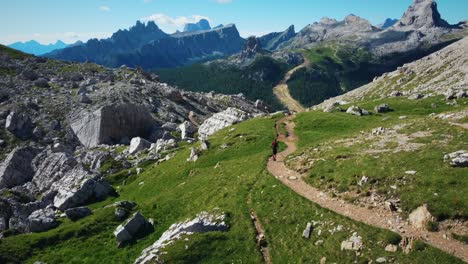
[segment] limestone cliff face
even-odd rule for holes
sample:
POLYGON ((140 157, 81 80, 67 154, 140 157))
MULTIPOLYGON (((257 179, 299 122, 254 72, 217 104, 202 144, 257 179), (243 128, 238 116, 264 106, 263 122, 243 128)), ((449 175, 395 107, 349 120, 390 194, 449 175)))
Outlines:
POLYGON ((442 19, 440 14, 437 8, 437 3, 433 0, 415 0, 411 6, 407 10, 402 17, 393 27, 396 29, 401 29, 414 30, 423 28, 440 27, 450 27, 449 23, 442 19))

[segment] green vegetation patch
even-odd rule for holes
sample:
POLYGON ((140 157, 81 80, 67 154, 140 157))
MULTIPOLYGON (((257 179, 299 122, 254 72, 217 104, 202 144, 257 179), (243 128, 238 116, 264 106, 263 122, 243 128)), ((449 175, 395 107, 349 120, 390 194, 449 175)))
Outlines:
POLYGON ((255 61, 249 66, 242 68, 217 62, 213 62, 208 64, 196 64, 184 67, 171 69, 158 69, 154 71, 159 74, 162 81, 177 86, 182 89, 198 92, 208 92, 213 91, 217 93, 228 94, 235 94, 242 93, 249 99, 254 101, 259 98, 275 109, 281 109, 282 105, 278 101, 273 93, 273 87, 278 84, 290 67, 286 64, 278 61, 266 56, 262 56, 255 59, 255 61))

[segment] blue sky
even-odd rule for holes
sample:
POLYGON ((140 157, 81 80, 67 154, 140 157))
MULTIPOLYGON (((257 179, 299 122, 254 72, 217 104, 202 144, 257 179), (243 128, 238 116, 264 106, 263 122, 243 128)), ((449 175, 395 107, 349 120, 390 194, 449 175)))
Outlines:
MULTIPOLYGON (((0 4, 0 43, 9 44, 13 42, 34 39, 42 43, 50 43, 60 39, 68 43, 95 37, 100 38, 107 37, 117 30, 127 28, 135 24, 135 20, 153 19, 165 31, 169 33, 182 28, 184 23, 192 22, 201 18, 207 18, 213 25, 235 23, 242 36, 259 35, 275 31, 281 31, 294 23, 297 32, 306 25, 314 22, 325 16, 341 20, 348 14, 353 13, 369 20, 374 24, 380 23, 388 17, 399 19, 413 0, 230 0, 2 0, 0 4)), ((468 0, 438 0, 439 10, 443 18, 453 24, 468 19, 468 0)))

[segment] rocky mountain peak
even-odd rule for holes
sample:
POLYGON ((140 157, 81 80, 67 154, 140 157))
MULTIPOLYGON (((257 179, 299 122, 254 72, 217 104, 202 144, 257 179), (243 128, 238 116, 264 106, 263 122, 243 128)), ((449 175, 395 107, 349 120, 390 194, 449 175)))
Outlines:
POLYGON ((346 16, 344 20, 345 25, 347 26, 351 26, 356 27, 361 31, 365 31, 372 30, 373 28, 372 24, 367 20, 353 14, 349 14, 351 15, 346 16))
POLYGON ((330 18, 326 17, 323 17, 320 21, 321 24, 335 24, 339 22, 335 19, 330 18))
POLYGON ((387 18, 383 23, 378 26, 379 27, 383 29, 384 29, 388 28, 392 26, 399 21, 398 20, 398 19, 387 18))
POLYGON ((437 8, 437 3, 433 0, 414 0, 413 4, 409 7, 400 20, 395 24, 394 28, 407 28, 415 30, 415 29, 437 27, 450 27, 450 24, 441 18, 441 16, 437 8))
POLYGON ((254 36, 250 36, 247 40, 243 50, 241 53, 241 58, 253 58, 257 53, 262 51, 260 40, 256 37, 254 36))
POLYGON ((201 19, 196 23, 189 23, 185 24, 183 32, 188 32, 206 30, 210 30, 211 28, 209 21, 205 19, 201 19))

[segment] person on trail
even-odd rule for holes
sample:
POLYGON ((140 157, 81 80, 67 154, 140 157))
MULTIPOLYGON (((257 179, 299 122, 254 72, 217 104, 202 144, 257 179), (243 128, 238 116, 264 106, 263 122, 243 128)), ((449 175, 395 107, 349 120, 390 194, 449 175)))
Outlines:
POLYGON ((273 161, 276 161, 276 157, 278 149, 278 142, 276 138, 275 138, 271 145, 272 149, 273 155, 272 154, 273 161))

